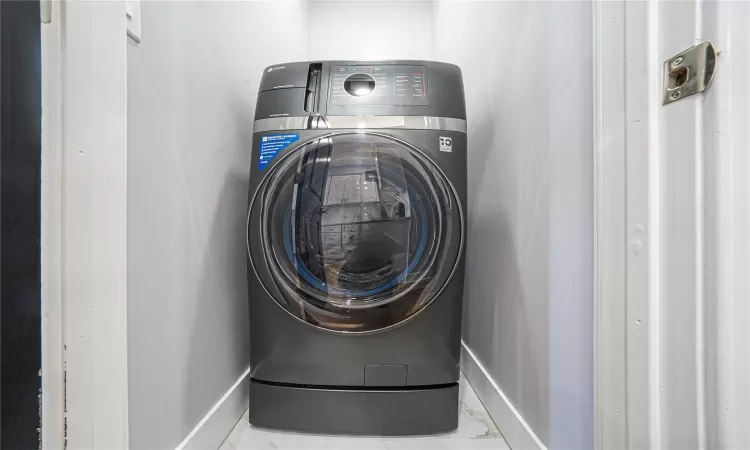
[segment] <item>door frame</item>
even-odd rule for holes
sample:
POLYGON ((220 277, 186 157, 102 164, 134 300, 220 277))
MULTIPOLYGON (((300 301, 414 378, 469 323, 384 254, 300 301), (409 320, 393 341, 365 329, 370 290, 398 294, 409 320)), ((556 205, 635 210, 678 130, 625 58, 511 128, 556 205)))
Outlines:
POLYGON ((59 2, 50 2, 50 24, 41 23, 42 73, 42 188, 41 193, 42 215, 41 227, 42 325, 42 393, 42 448, 47 449, 65 448, 65 370, 62 322, 62 229, 62 179, 61 175, 62 157, 62 51, 61 6, 59 2))
POLYGON ((127 373, 127 254, 127 68, 126 5, 124 1, 115 0, 106 2, 50 1, 51 22, 42 25, 43 109, 42 140, 42 234, 43 374, 43 448, 93 448, 126 449, 128 444, 127 373))
POLYGON ((659 271, 659 176, 658 109, 660 105, 661 63, 649 38, 657 32, 655 18, 660 0, 647 2, 609 1, 596 0, 594 4, 595 80, 595 145, 596 251, 594 388, 595 408, 595 447, 601 449, 658 448, 658 396, 656 391, 659 362, 654 361, 658 349, 659 271))
POLYGON ((745 83, 750 53, 750 30, 740 24, 750 19, 750 7, 746 2, 668 1, 629 2, 594 1, 594 25, 596 88, 595 184, 597 188, 595 339, 595 446, 600 449, 722 446, 739 449, 750 444, 750 434, 741 423, 741 404, 750 398, 750 364, 736 364, 734 352, 750 353, 750 333, 732 311, 750 312, 744 304, 750 292, 750 280, 739 271, 750 261, 750 240, 741 231, 749 222, 750 188, 746 175, 750 168, 747 157, 750 92, 745 83), (707 91, 662 107, 663 61, 705 39, 713 42, 719 54, 715 77, 707 91), (732 164, 738 160, 745 164, 738 168, 732 164))
POLYGON ((594 272, 594 444, 597 449, 627 449, 626 391, 626 309, 627 257, 626 232, 627 194, 625 96, 625 1, 614 2, 595 0, 593 4, 594 98, 594 215, 595 219, 594 272))

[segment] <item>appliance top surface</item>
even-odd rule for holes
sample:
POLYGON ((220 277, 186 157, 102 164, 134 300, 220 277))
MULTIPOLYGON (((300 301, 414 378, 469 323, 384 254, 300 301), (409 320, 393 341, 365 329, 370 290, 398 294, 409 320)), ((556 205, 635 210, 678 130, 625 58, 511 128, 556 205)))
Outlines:
POLYGON ((456 64, 437 61, 423 60, 311 60, 309 61, 292 61, 282 62, 268 66, 266 69, 283 65, 298 64, 325 63, 333 65, 343 64, 346 65, 375 65, 379 64, 390 65, 412 65, 441 66, 452 67, 461 70, 456 64))

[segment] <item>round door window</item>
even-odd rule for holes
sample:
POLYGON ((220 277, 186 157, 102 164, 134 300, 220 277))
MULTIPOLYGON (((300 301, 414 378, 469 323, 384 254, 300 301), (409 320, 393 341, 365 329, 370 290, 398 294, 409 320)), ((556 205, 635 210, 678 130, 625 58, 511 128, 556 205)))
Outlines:
POLYGON ((461 219, 453 189, 440 170, 420 151, 405 143, 386 136, 367 133, 343 133, 317 139, 290 152, 267 174, 251 206, 259 215, 261 249, 249 256, 263 256, 276 289, 266 288, 280 306, 301 320, 324 329, 349 332, 368 332, 392 326, 419 312, 433 300, 451 276, 461 248, 461 219))

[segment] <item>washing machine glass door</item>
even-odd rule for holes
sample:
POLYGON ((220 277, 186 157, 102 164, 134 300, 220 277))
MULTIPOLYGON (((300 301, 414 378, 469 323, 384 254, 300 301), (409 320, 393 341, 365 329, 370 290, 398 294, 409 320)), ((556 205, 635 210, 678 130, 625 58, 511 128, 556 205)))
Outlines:
POLYGON ((416 314, 432 301, 452 275, 461 247, 462 220, 454 190, 439 168, 421 151, 405 142, 374 133, 336 133, 310 142, 288 153, 266 176, 254 198, 252 208, 259 208, 261 253, 276 288, 268 289, 279 305, 300 320, 325 329, 344 332, 369 332, 393 326, 416 314))

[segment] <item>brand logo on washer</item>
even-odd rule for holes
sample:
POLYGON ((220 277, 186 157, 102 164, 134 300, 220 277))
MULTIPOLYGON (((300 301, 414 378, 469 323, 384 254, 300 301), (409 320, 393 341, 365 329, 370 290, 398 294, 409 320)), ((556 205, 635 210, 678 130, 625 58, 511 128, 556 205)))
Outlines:
POLYGON ((440 151, 447 152, 452 152, 452 138, 448 137, 440 137, 439 139, 440 151))

